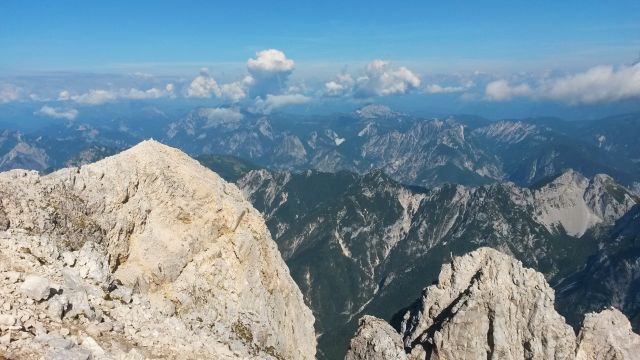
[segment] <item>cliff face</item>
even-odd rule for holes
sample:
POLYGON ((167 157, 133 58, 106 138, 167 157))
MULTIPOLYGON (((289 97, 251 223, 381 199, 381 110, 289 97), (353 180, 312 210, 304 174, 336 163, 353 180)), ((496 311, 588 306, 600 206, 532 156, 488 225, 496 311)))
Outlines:
POLYGON ((397 359, 532 359, 631 359, 640 352, 640 336, 632 332, 628 321, 618 310, 606 310, 601 313, 587 315, 578 339, 572 329, 554 309, 554 293, 540 273, 523 267, 521 263, 498 251, 487 248, 481 248, 464 256, 454 258, 450 264, 443 265, 437 283, 426 288, 422 296, 403 317, 399 333, 390 333, 389 325, 380 320, 367 317, 361 320, 360 328, 352 340, 347 359, 370 359, 387 358, 380 352, 393 347, 403 347, 406 352, 389 358, 397 359))
POLYGON ((0 303, 1 354, 11 357, 70 357, 75 354, 97 357, 240 358, 311 359, 315 357, 314 320, 267 230, 262 217, 242 196, 238 189, 181 152, 153 141, 146 141, 122 153, 84 167, 64 169, 46 176, 18 169, 0 175, 0 303))

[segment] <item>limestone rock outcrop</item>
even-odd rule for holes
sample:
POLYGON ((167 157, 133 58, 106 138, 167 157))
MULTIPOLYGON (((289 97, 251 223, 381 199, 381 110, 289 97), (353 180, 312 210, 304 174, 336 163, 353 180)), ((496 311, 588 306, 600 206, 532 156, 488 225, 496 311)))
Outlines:
POLYGON ((316 344, 312 313, 306 306, 260 215, 243 197, 239 190, 180 151, 153 141, 146 141, 115 156, 78 168, 67 168, 42 177, 34 171, 15 170, 0 174, 0 335, 0 355, 11 358, 119 358, 314 359, 316 344))
POLYGON ((398 332, 385 321, 372 316, 365 315, 360 320, 359 327, 356 334, 351 341, 350 349, 345 358, 347 360, 361 360, 379 358, 393 360, 406 360, 407 356, 404 350, 402 338, 398 332))
POLYGON ((597 313, 591 313, 586 315, 578 338, 579 343, 577 353, 576 360, 612 360, 633 359, 640 358, 640 335, 633 333, 629 320, 621 312, 614 308, 610 308, 597 313))
POLYGON ((520 262, 491 248, 481 248, 464 256, 453 258, 451 263, 443 265, 437 282, 425 289, 422 296, 405 314, 400 325, 400 331, 392 332, 390 325, 381 320, 365 318, 352 341, 347 359, 423 359, 434 360, 457 359, 617 359, 632 359, 639 354, 638 344, 640 337, 632 332, 629 322, 618 310, 606 310, 598 314, 588 314, 578 340, 573 330, 554 309, 554 293, 541 274, 531 269, 524 268, 520 262), (400 341, 398 335, 402 338, 404 354, 395 353, 387 358, 388 349, 400 341))

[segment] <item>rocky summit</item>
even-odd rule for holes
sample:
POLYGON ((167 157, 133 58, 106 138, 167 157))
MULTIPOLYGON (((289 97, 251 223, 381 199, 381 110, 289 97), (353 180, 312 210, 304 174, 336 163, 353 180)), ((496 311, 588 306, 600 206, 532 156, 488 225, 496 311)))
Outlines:
POLYGON ((180 151, 153 141, 145 141, 128 150, 90 165, 63 169, 45 176, 33 171, 13 170, 0 174, 0 357, 23 359, 142 359, 146 358, 277 359, 314 359, 316 345, 313 314, 307 307, 260 215, 243 197, 239 190, 180 151))
POLYGON ((367 315, 360 320, 360 326, 353 339, 346 359, 428 359, 432 360, 463 359, 637 359, 640 352, 640 336, 632 332, 629 322, 623 314, 613 308, 586 315, 582 328, 577 337, 572 329, 554 309, 554 292, 546 282, 543 275, 531 269, 524 268, 520 262, 491 248, 481 248, 466 255, 452 259, 451 263, 443 265, 437 282, 425 289, 422 297, 415 302, 403 316, 398 331, 382 320, 367 315))

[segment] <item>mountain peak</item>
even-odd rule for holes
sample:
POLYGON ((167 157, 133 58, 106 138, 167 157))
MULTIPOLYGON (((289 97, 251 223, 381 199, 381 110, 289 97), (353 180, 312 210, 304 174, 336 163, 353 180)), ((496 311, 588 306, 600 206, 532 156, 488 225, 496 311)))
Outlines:
POLYGON ((397 113, 393 111, 390 107, 384 105, 378 104, 371 104, 363 107, 357 110, 356 109, 356 114, 360 117, 366 119, 387 118, 396 115, 397 113))
POLYGON ((45 176, 18 170, 0 174, 0 273, 17 273, 9 284, 0 276, 0 297, 34 320, 18 328, 46 335, 61 326, 72 329, 72 333, 44 336, 36 341, 27 335, 12 343, 11 358, 72 358, 74 352, 91 352, 115 358, 134 356, 121 349, 132 349, 148 358, 281 358, 312 359, 315 355, 314 319, 271 237, 261 216, 244 198, 239 190, 180 151, 152 140, 147 140, 121 153, 79 168, 67 168, 45 176), (48 342, 68 344, 60 348, 51 348, 48 342), (35 256, 19 256, 24 249, 35 256), (51 310, 45 318, 41 315, 44 308, 51 310), (78 339, 79 345, 68 339, 70 335, 78 339), (28 299, 46 302, 43 306, 28 299))
POLYGON ((455 358, 478 359, 484 358, 569 359, 590 359, 603 358, 604 352, 620 355, 615 359, 632 359, 640 345, 640 336, 631 332, 628 320, 618 310, 607 310, 599 314, 588 314, 578 340, 572 329, 554 309, 554 292, 540 273, 523 267, 522 263, 501 252, 488 248, 481 248, 463 256, 453 258, 451 263, 443 265, 437 283, 426 288, 422 296, 403 317, 400 334, 393 332, 391 327, 382 320, 366 317, 362 320, 347 355, 348 360, 378 359, 390 354, 394 360, 455 358), (405 352, 397 351, 404 348, 405 352))

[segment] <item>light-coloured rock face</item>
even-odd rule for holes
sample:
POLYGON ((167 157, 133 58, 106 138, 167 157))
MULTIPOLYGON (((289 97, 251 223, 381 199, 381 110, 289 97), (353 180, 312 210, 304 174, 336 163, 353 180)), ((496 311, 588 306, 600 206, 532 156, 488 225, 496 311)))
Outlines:
POLYGON ((404 350, 402 339, 399 333, 383 320, 370 316, 365 315, 360 320, 359 328, 351 341, 350 348, 344 360, 358 360, 373 359, 406 360, 407 356, 404 350))
POLYGON ((360 327, 351 342, 351 347, 346 359, 423 359, 434 360, 457 359, 565 359, 588 360, 596 359, 627 360, 636 359, 640 351, 640 336, 632 332, 630 324, 623 314, 614 309, 587 315, 577 341, 574 331, 554 309, 554 293, 540 273, 523 267, 519 261, 490 248, 481 248, 464 256, 454 258, 451 263, 443 266, 437 283, 425 289, 423 295, 404 316, 399 333, 382 320, 366 316, 361 320, 360 327))
POLYGON ((592 313, 585 316, 582 328, 578 337, 579 343, 576 360, 611 360, 634 359, 640 358, 640 335, 633 333, 629 320, 618 310, 612 308, 604 310, 599 313, 592 313))
POLYGON ((19 317, 23 325, 1 330, 12 335, 2 352, 13 356, 52 354, 61 349, 49 344, 69 340, 72 344, 61 348, 65 351, 88 351, 96 357, 101 350, 107 358, 134 352, 143 357, 194 358, 265 358, 310 359, 315 357, 314 320, 278 251, 260 215, 242 196, 239 190, 179 151, 152 141, 146 141, 118 155, 80 168, 64 169, 43 177, 34 172, 18 170, 0 174, 0 273, 16 272, 19 279, 0 275, 1 313, 19 317), (50 281, 51 295, 43 295, 42 282, 33 283, 25 295, 25 278, 32 274, 50 281))
POLYGON ((406 314, 402 325, 405 347, 412 349, 411 357, 417 359, 450 359, 459 358, 478 359, 482 358, 509 359, 525 358, 532 359, 563 359, 572 357, 575 347, 575 336, 572 329, 554 309, 554 293, 541 274, 531 269, 525 269, 520 262, 493 249, 482 248, 464 256, 453 259, 452 263, 443 265, 437 284, 427 287, 417 308, 406 314))
POLYGON ((582 236, 587 230, 600 223, 611 224, 638 203, 638 199, 630 195, 629 191, 621 186, 616 184, 613 179, 606 175, 602 174, 597 175, 590 179, 572 170, 568 170, 550 183, 538 190, 534 191, 534 201, 536 208, 536 215, 537 221, 544 225, 550 230, 557 226, 561 226, 567 234, 578 237, 582 236))

